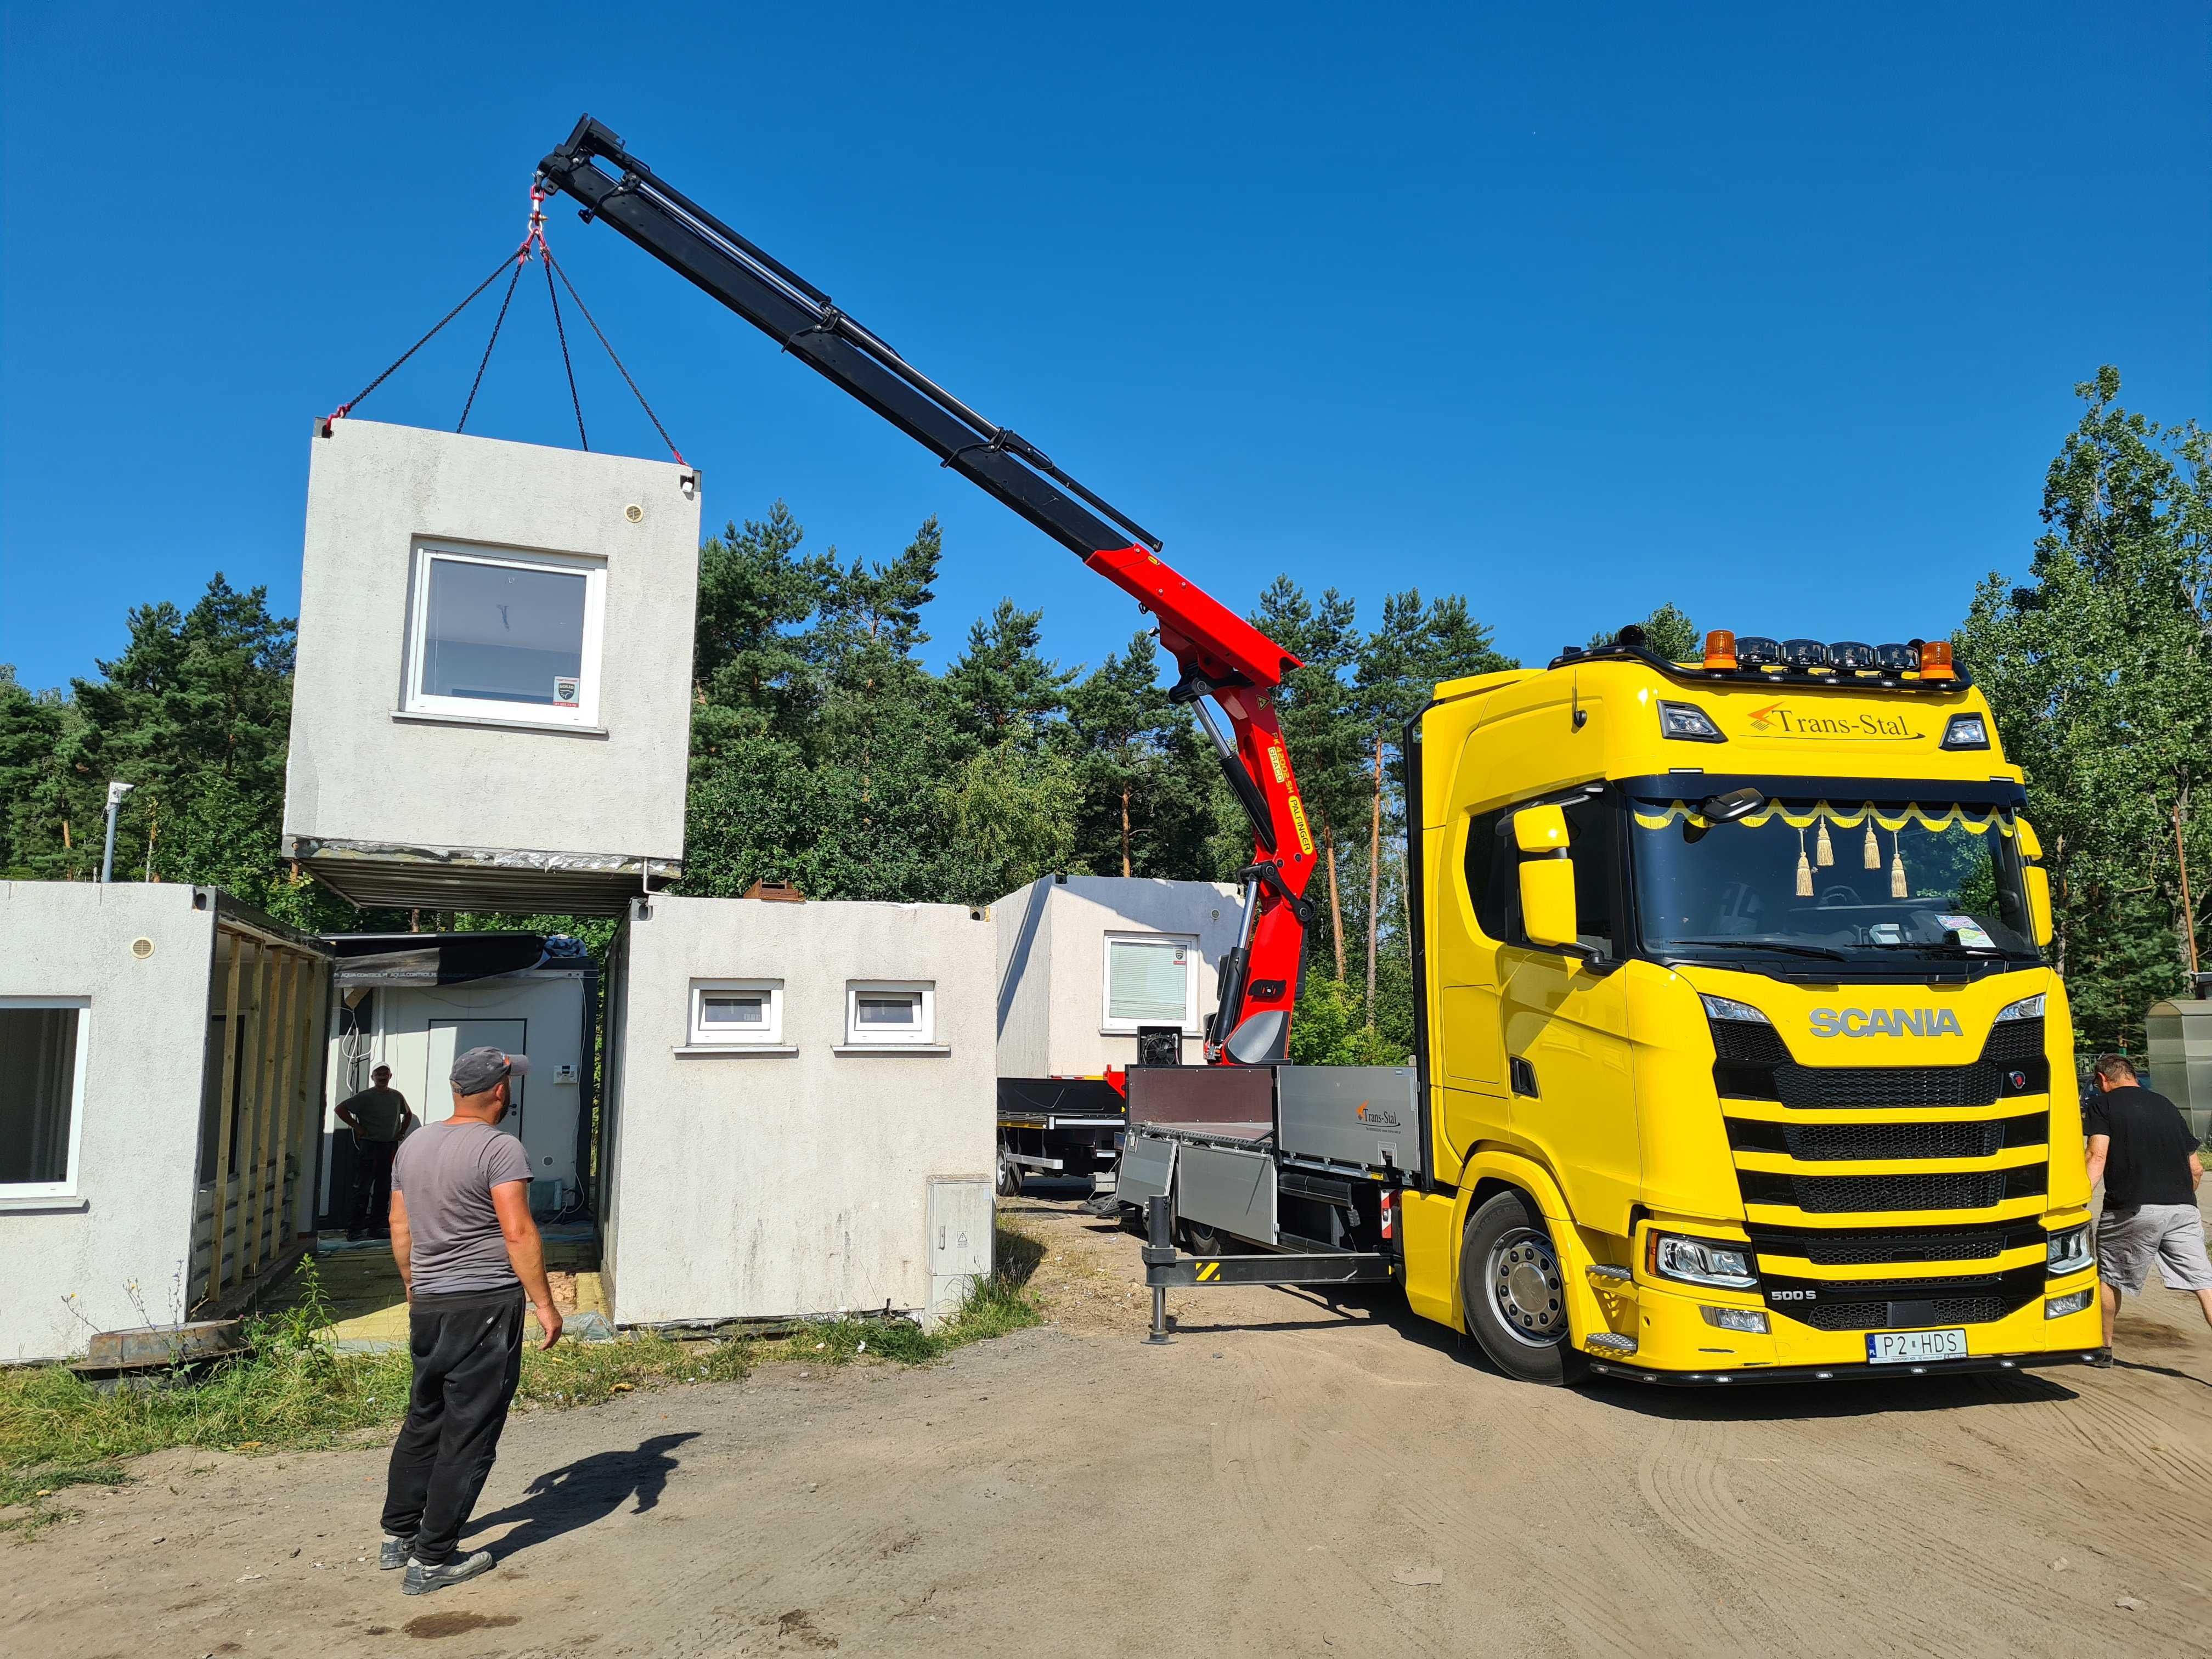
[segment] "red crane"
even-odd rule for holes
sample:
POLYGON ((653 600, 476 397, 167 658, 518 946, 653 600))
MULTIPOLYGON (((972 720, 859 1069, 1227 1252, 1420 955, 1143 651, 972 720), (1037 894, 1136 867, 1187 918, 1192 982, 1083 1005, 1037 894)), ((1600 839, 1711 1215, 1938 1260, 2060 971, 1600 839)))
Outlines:
POLYGON ((1291 1020, 1301 977, 1316 849, 1272 697, 1297 659, 1158 557, 1162 542, 1064 471, 1015 431, 992 423, 915 368, 879 337, 847 316, 828 296, 659 178, 609 130, 586 114, 564 143, 539 163, 540 185, 575 198, 586 222, 600 219, 726 306, 1073 552, 1155 617, 1160 641, 1181 670, 1171 697, 1190 704, 1216 748, 1226 780, 1252 821, 1253 861, 1237 874, 1244 893, 1239 944, 1221 963, 1218 1006, 1206 1046, 1213 1064, 1252 1064, 1286 1059, 1291 1020))

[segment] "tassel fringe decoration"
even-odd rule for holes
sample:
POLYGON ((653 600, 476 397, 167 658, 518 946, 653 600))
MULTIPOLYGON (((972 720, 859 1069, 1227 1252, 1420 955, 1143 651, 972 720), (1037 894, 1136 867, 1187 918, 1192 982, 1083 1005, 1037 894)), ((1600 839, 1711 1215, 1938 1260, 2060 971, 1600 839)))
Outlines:
POLYGON ((1800 842, 1800 855, 1797 861, 1796 887, 1796 897, 1809 898, 1814 896, 1814 889, 1811 866, 1806 853, 1804 831, 1801 829, 1798 832, 1800 842))
POLYGON ((1906 872, 1901 858, 1901 844, 1899 837, 1893 836, 1893 853, 1889 872, 1891 897, 1901 900, 1910 896, 1906 872))
POLYGON ((1863 867, 1869 871, 1879 871, 1881 866, 1878 842, 1870 809, 1863 848, 1863 867))
POLYGON ((1815 841, 1814 854, 1816 864, 1823 869, 1834 865, 1834 854, 1826 819, 1822 818, 1819 823, 1815 841))

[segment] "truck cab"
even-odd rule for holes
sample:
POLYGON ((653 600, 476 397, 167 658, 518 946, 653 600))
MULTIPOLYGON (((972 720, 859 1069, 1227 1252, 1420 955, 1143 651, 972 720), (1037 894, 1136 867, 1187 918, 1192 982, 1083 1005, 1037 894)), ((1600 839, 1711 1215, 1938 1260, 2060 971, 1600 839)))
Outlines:
POLYGON ((1473 1334, 1502 1370, 1534 1382, 1572 1382, 1592 1370, 1667 1382, 1990 1369, 2094 1355, 2101 1341, 2065 989, 2045 959, 2051 904, 2018 768, 2006 762, 1985 700, 1951 664, 1948 647, 1710 636, 1700 662, 1665 661, 1628 629, 1613 647, 1443 685, 1408 733, 1408 832, 1421 1008, 1425 1171, 1400 1197, 1404 1284, 1414 1310, 1473 1334))

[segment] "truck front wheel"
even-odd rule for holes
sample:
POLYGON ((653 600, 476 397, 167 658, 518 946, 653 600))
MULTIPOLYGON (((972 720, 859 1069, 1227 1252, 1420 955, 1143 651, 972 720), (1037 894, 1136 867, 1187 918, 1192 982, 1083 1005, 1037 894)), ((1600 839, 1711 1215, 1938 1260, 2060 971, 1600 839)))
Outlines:
POLYGON ((1463 1235, 1461 1268, 1462 1307, 1469 1329, 1493 1364, 1517 1380, 1553 1386, 1576 1385, 1587 1376, 1587 1358, 1571 1346, 1564 1267, 1540 1212, 1522 1194, 1510 1190, 1496 1194, 1471 1212, 1463 1235))

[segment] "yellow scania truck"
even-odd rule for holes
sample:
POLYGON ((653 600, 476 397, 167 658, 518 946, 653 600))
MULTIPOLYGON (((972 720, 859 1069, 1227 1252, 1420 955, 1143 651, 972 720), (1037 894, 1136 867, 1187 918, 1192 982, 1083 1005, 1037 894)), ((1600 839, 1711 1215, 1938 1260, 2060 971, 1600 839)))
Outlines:
POLYGON ((1659 1382, 1711 1383, 1987 1370, 2096 1357, 2101 1340, 2066 994, 2041 952, 2051 937, 2050 895, 2018 769, 2004 760, 1987 706, 1939 643, 1885 646, 1711 635, 1698 663, 1662 660, 1630 629, 1612 647, 1442 685, 1407 732, 1408 858, 1420 1021, 1414 1066, 1362 1073, 1282 1066, 1241 1106, 1187 1098, 1209 1079, 1133 1071, 1123 1186, 1132 1202, 1163 1194, 1146 1260, 1154 1285, 1398 1279, 1415 1312, 1472 1335, 1501 1370, 1532 1382, 1570 1383, 1593 1371, 1659 1382), (1162 1216, 1182 1225, 1186 1255, 1159 1237, 1162 1216))

